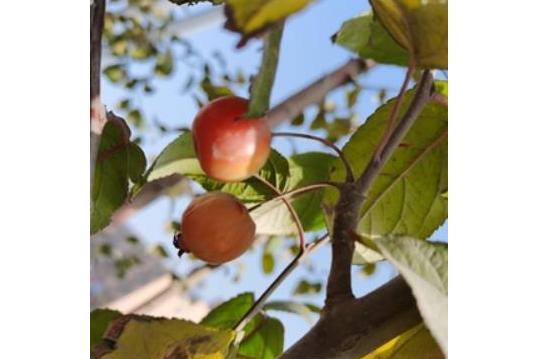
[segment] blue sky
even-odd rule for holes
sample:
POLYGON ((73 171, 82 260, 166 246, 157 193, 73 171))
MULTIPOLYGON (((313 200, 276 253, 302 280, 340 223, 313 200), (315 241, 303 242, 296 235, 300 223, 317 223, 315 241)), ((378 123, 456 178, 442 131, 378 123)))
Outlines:
MULTIPOLYGON (((338 30, 343 21, 369 9, 368 1, 332 0, 320 0, 287 21, 281 47, 281 55, 272 96, 272 104, 276 103, 353 57, 351 53, 331 43, 330 36, 338 30)), ((212 303, 228 299, 242 292, 253 291, 259 295, 291 258, 280 258, 273 274, 265 276, 261 270, 261 250, 260 246, 229 265, 232 269, 241 262, 244 266, 242 281, 237 284, 232 282, 225 270, 218 270, 207 279, 205 285, 195 290, 196 295, 212 303)), ((190 96, 180 93, 181 84, 185 82, 189 69, 180 64, 171 79, 156 81, 157 92, 153 95, 137 98, 148 118, 157 116, 161 122, 173 127, 189 126, 198 108, 190 96)), ((225 30, 220 26, 215 26, 187 37, 205 57, 210 57, 215 50, 219 50, 225 57, 231 70, 241 68, 244 73, 250 75, 256 73, 260 60, 260 41, 253 41, 239 51, 234 48, 239 36, 225 30)), ((128 221, 128 226, 147 243, 161 243, 172 252, 171 236, 164 228, 164 224, 173 218, 178 220, 189 199, 180 198, 171 203, 169 198, 161 198, 142 210, 128 221)), ((324 280, 328 273, 330 262, 330 246, 326 246, 312 256, 311 261, 316 269, 312 274, 308 269, 308 263, 296 270, 274 294, 270 299, 289 299, 293 289, 300 277, 315 281, 324 280)), ((397 89, 405 75, 403 69, 391 66, 380 66, 361 78, 362 85, 386 86, 391 89, 397 89)), ((366 278, 354 267, 353 284, 355 294, 364 294, 375 288, 395 274, 394 268, 385 263, 378 266, 374 275, 366 278)), ((279 317, 286 324, 285 347, 291 345, 308 330, 309 324, 303 319, 295 315, 274 312, 270 314, 279 317)), ((375 93, 366 91, 360 97, 356 108, 361 122, 376 108, 375 93)), ((156 132, 143 147, 148 156, 156 155, 175 135, 162 136, 156 132)), ((113 105, 125 95, 123 91, 104 80, 103 95, 105 104, 113 105)), ((166 262, 171 268, 180 273, 184 273, 190 268, 201 263, 187 259, 179 261, 175 258, 166 262)), ((302 151, 325 150, 316 144, 304 141, 296 141, 296 148, 302 151)), ((289 140, 277 139, 272 145, 285 155, 291 151, 289 140)), ((322 305, 325 294, 323 290, 319 295, 303 296, 299 300, 322 305)), ((434 239, 447 241, 447 224, 433 235, 434 239)), ((341 97, 332 96, 332 101, 343 101, 341 97)), ((285 124, 279 129, 288 129, 285 124)), ((393 96, 395 92, 389 92, 388 96, 393 96)))

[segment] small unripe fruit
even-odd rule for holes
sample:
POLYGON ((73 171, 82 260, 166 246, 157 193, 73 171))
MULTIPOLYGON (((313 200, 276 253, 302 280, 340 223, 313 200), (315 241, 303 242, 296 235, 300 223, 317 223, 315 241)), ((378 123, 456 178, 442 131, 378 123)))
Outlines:
POLYGON ((231 195, 221 192, 211 192, 194 199, 183 213, 181 226, 182 230, 179 246, 184 251, 190 252, 200 259, 212 264, 218 264, 230 261, 240 256, 251 246, 254 240, 256 227, 246 207, 236 198, 231 195))
POLYGON ((271 134, 271 129, 263 119, 244 119, 248 106, 248 100, 234 96, 228 96, 215 99, 202 108, 194 119, 193 128, 193 135, 195 148, 201 167, 208 176, 221 181, 228 182, 241 181, 257 173, 265 163, 270 154, 271 134))

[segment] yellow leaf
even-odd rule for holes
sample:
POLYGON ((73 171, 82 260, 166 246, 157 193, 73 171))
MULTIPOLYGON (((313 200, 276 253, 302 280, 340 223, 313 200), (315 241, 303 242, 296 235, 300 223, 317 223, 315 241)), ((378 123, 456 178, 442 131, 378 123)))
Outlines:
POLYGON ((448 7, 447 0, 371 0, 375 13, 380 21, 397 42, 411 54, 419 67, 447 69, 448 65, 447 55, 448 51, 448 7))
POLYGON ((246 35, 256 32, 274 23, 279 21, 296 12, 302 9, 309 4, 311 0, 225 0, 231 13, 227 15, 232 17, 231 22, 234 24, 230 27, 246 35))
POLYGON ((360 359, 438 359, 443 359, 444 355, 441 351, 437 344, 424 324, 421 324, 413 328, 387 342, 376 350, 360 359))
POLYGON ((103 337, 115 343, 108 352, 100 348, 102 354, 95 356, 110 359, 154 359, 173 358, 196 359, 225 359, 228 354, 230 345, 234 337, 234 332, 230 330, 217 330, 183 320, 173 319, 155 318, 144 316, 126 316, 112 323, 103 337))

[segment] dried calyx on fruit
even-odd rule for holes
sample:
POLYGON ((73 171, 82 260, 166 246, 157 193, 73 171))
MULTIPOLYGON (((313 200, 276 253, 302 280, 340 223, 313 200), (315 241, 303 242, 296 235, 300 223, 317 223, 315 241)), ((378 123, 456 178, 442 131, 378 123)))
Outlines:
POLYGON ((198 258, 212 264, 218 264, 230 261, 242 255, 254 242, 256 226, 246 207, 234 196, 221 192, 210 192, 194 199, 184 211, 181 224, 182 230, 181 235, 175 235, 174 244, 180 251, 179 253, 190 252, 198 258))
POLYGON ((241 181, 257 173, 265 163, 270 154, 271 134, 271 128, 262 118, 252 119, 245 118, 248 106, 248 100, 234 96, 227 96, 213 100, 202 108, 194 119, 193 128, 193 136, 196 154, 203 170, 208 176, 219 181, 230 182, 241 181))

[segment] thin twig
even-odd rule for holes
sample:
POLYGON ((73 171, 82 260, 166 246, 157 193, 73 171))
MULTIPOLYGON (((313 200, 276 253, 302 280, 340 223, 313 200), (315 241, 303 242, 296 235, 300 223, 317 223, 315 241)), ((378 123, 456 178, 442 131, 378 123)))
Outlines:
POLYGON ((318 103, 325 97, 328 92, 350 81, 358 75, 367 71, 375 65, 372 60, 355 59, 349 61, 332 72, 322 77, 302 90, 293 95, 270 110, 266 115, 266 120, 272 128, 287 120, 295 118, 307 106, 318 103))
POLYGON ((335 210, 336 214, 333 226, 332 253, 332 259, 330 273, 328 279, 326 302, 326 306, 330 307, 345 300, 353 299, 350 270, 354 248, 353 238, 349 235, 349 230, 355 230, 360 220, 358 214, 361 210, 368 190, 382 168, 404 137, 417 118, 420 113, 431 97, 433 79, 430 71, 425 70, 418 85, 411 103, 399 123, 391 133, 385 145, 380 152, 378 157, 375 153, 360 177, 353 183, 344 183, 342 188, 340 197, 335 210))
POLYGON ((91 2, 90 45, 90 99, 92 100, 100 95, 100 79, 101 57, 101 41, 104 23, 105 5, 105 0, 94 0, 91 2))
POLYGON ((305 249, 300 251, 296 256, 278 276, 262 294, 247 312, 238 322, 233 328, 235 331, 241 331, 245 326, 262 308, 264 304, 269 297, 297 266, 303 262, 303 260, 316 251, 321 246, 329 241, 329 236, 327 232, 325 235, 305 247, 305 249))
POLYGON ((322 182, 318 182, 288 191, 289 192, 284 192, 264 202, 259 203, 249 208, 249 213, 257 209, 268 202, 284 198, 291 197, 301 194, 313 191, 319 189, 330 187, 334 187, 335 188, 340 189, 341 185, 342 184, 329 181, 322 182))
POLYGON ((392 132, 394 127, 395 122, 398 116, 399 111, 407 88, 411 79, 412 75, 415 70, 415 66, 413 60, 411 60, 406 72, 405 78, 400 89, 395 102, 391 110, 390 114, 388 118, 382 139, 378 145, 377 149, 375 151, 375 155, 378 159, 381 152, 387 143, 392 132))
MULTIPOLYGON (((290 213, 297 228, 298 232, 299 241, 300 247, 300 251, 305 248, 304 233, 303 227, 297 213, 293 207, 290 203, 285 197, 281 197, 281 199, 287 207, 290 213)), ((252 176, 260 181, 272 190, 280 197, 283 193, 276 187, 268 181, 259 175, 252 176)))
POLYGON ((347 159, 343 152, 336 145, 329 141, 323 138, 316 136, 308 134, 297 133, 291 132, 273 132, 272 135, 274 137, 293 137, 304 138, 314 140, 320 142, 334 150, 338 155, 343 163, 347 174, 347 182, 354 182, 354 176, 351 164, 347 159))

